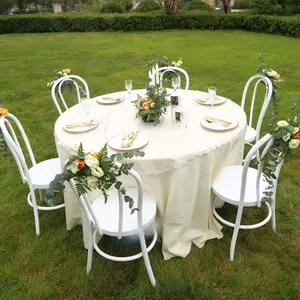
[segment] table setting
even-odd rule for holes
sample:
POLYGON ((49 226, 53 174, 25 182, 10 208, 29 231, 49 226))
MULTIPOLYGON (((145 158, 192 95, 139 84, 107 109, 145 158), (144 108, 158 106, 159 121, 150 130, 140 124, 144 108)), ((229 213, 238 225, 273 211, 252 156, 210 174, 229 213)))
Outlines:
MULTIPOLYGON (((163 89, 159 84, 140 90, 132 90, 132 81, 128 79, 125 83, 126 90, 89 99, 89 105, 84 107, 80 103, 70 108, 57 119, 54 130, 56 146, 62 165, 76 150, 81 143, 88 152, 98 151, 105 143, 110 154, 140 149, 146 154, 142 157, 132 158, 135 168, 142 178, 145 189, 155 197, 157 205, 157 214, 156 221, 159 233, 162 238, 162 252, 165 259, 177 256, 185 257, 189 253, 192 243, 201 248, 208 239, 222 237, 221 227, 211 213, 210 185, 215 175, 227 164, 238 164, 242 161, 246 119, 244 111, 231 100, 216 94, 216 89, 210 88, 208 92, 180 89, 175 81, 172 89, 163 89)), ((83 235, 85 246, 87 241, 86 225, 82 217, 79 205, 74 200, 74 193, 67 185, 64 193, 67 229, 70 229, 79 224, 83 224, 83 235)))

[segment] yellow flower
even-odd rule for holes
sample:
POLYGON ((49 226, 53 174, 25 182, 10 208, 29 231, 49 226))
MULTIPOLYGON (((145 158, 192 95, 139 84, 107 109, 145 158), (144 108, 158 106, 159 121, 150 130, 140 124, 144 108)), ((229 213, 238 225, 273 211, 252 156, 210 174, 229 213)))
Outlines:
POLYGON ((8 114, 8 109, 5 108, 1 108, 0 106, 0 116, 4 116, 8 114))
POLYGON ((65 71, 64 69, 65 73, 70 74, 71 70, 72 69, 65 69, 65 71))
POLYGON ((281 77, 279 73, 277 73, 277 75, 275 77, 276 80, 280 79, 280 77, 281 77))
POLYGON ((171 65, 172 63, 172 65, 176 65, 176 61, 172 61, 171 65))

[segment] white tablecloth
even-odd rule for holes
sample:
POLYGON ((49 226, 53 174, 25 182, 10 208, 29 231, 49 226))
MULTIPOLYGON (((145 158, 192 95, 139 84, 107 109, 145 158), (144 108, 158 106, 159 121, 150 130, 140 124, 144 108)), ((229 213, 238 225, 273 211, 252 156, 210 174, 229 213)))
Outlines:
MULTIPOLYGON (((239 122, 239 126, 232 130, 221 132, 210 131, 200 126, 200 122, 203 117, 211 114, 209 107, 196 103, 194 99, 201 92, 191 91, 180 91, 182 96, 183 110, 190 105, 191 111, 187 135, 181 127, 172 125, 170 110, 165 117, 162 123, 156 126, 135 118, 135 108, 129 99, 115 105, 105 105, 97 103, 95 98, 90 100, 90 112, 96 120, 100 120, 109 114, 110 118, 108 133, 104 134, 102 126, 85 133, 68 133, 63 129, 63 125, 81 120, 83 112, 80 104, 76 105, 65 112, 58 118, 54 128, 57 150, 62 163, 66 161, 76 146, 82 141, 85 150, 99 150, 103 145, 108 137, 124 132, 139 129, 149 137, 149 143, 142 149, 146 154, 144 158, 136 159, 134 167, 140 174, 143 180, 145 188, 154 196, 158 207, 157 222, 163 245, 162 250, 165 260, 175 256, 185 257, 189 253, 192 242, 201 248, 207 240, 222 237, 221 227, 212 215, 211 206, 211 185, 212 181, 222 168, 231 164, 240 164, 242 159, 246 122, 246 116, 242 109, 236 104, 228 99, 224 104, 216 106, 214 113, 220 114, 224 119, 233 118, 239 122)), ((69 187, 65 192, 65 203, 67 230, 81 223, 82 216, 78 202, 69 187)), ((142 90, 132 92, 131 100, 136 99, 136 93, 143 94, 142 90)), ((86 231, 83 227, 84 238, 86 243, 86 231)), ((125 91, 113 95, 126 95, 125 91)))

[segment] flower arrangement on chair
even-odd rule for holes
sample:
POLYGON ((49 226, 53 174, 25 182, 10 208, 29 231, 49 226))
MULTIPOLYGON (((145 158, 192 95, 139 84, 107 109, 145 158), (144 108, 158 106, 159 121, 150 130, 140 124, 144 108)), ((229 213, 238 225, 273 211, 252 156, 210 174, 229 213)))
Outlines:
POLYGON ((269 150, 268 154, 265 159, 266 160, 265 164, 264 169, 265 178, 269 185, 268 190, 264 192, 265 197, 263 197, 262 201, 268 201, 271 197, 273 193, 272 191, 273 185, 273 179, 277 179, 275 172, 278 165, 285 159, 291 159, 294 150, 298 148, 300 144, 300 118, 297 116, 295 116, 297 98, 292 98, 291 103, 288 120, 281 120, 277 122, 277 127, 270 133, 273 135, 274 141, 273 145, 269 150))
POLYGON ((260 59, 261 66, 257 68, 257 73, 263 75, 267 77, 271 80, 273 87, 273 91, 271 101, 272 113, 272 117, 270 123, 270 128, 271 126, 272 128, 276 121, 276 118, 278 114, 277 108, 279 101, 280 103, 280 98, 278 94, 278 87, 277 83, 283 81, 280 74, 276 71, 267 67, 265 63, 262 55, 260 53, 259 57, 259 61, 260 59))
MULTIPOLYGON (((5 154, 8 154, 9 152, 9 150, 5 141, 4 137, 2 133, 1 128, 0 129, 0 151, 5 154)), ((2 108, 2 104, 0 101, 0 117, 3 116, 7 115, 8 113, 8 109, 7 109, 3 107, 2 108)))
MULTIPOLYGON (((70 75, 71 75, 71 69, 66 68, 68 69, 63 69, 59 71, 56 72, 55 76, 53 81, 47 83, 47 86, 50 90, 51 91, 52 86, 55 82, 57 80, 62 77, 66 77, 70 75)), ((62 93, 67 86, 70 90, 71 91, 74 86, 74 84, 73 80, 68 80, 64 82, 62 86, 62 93)), ((83 88, 79 87, 81 86, 79 84, 78 87, 80 92, 80 96, 83 98, 87 97, 86 96, 86 94, 83 88)))
POLYGON ((81 143, 78 148, 77 153, 68 160, 64 172, 56 175, 54 180, 50 184, 46 192, 46 202, 51 206, 57 205, 62 198, 62 194, 65 187, 64 182, 74 179, 77 192, 79 196, 80 196, 93 189, 97 189, 101 190, 104 196, 105 202, 108 200, 107 190, 113 186, 123 194, 125 202, 127 202, 132 214, 137 208, 133 208, 134 202, 132 198, 126 194, 126 191, 122 185, 122 182, 117 179, 122 174, 128 174, 128 172, 134 165, 125 161, 134 157, 144 157, 144 152, 138 150, 108 155, 107 144, 98 152, 86 154, 81 143))
MULTIPOLYGON (((162 58, 157 60, 153 60, 145 64, 145 67, 149 68, 150 70, 152 66, 152 73, 153 71, 153 66, 154 68, 157 64, 158 68, 171 66, 176 67, 182 67, 180 66, 184 63, 183 62, 181 57, 177 62, 175 61, 169 62, 169 61, 168 57, 164 56, 162 58)), ((179 75, 174 71, 169 71, 171 72, 166 72, 166 73, 163 79, 164 80, 168 82, 171 82, 172 78, 179 75)))

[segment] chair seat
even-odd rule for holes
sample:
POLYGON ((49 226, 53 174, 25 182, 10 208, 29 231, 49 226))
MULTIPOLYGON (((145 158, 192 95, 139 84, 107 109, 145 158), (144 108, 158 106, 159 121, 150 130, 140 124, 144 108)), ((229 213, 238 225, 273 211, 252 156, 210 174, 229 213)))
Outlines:
MULTIPOLYGON (((118 191, 116 189, 112 189, 107 192, 109 196, 107 202, 108 203, 104 203, 104 198, 102 194, 91 204, 93 208, 96 213, 96 217, 103 232, 105 234, 113 236, 118 236, 118 229, 119 217, 118 213, 119 205, 118 191)), ((156 204, 153 198, 150 194, 143 190, 143 209, 142 207, 143 218, 142 222, 143 224, 143 228, 147 228, 154 220, 156 215, 156 204)), ((132 215, 127 202, 126 204, 124 201, 123 206, 123 221, 122 236, 131 235, 137 232, 138 226, 137 219, 138 211, 135 211, 132 215)), ((138 202, 137 200, 138 190, 135 188, 127 188, 126 191, 129 196, 133 198, 135 208, 138 202)))
POLYGON ((35 188, 44 189, 48 188, 50 183, 55 177, 57 174, 61 173, 61 164, 59 158, 54 158, 52 159, 46 160, 39 163, 35 165, 29 169, 29 173, 32 181, 32 183, 35 188))
MULTIPOLYGON (((234 205, 238 206, 240 198, 241 182, 243 166, 226 166, 214 181, 212 185, 212 190, 218 197, 224 201, 234 205)), ((256 181, 258 170, 249 167, 247 176, 244 202, 244 206, 257 206, 256 185, 256 181)), ((264 179, 263 173, 260 179, 260 199, 264 196, 263 191, 268 187, 268 183, 264 179)))
POLYGON ((256 130, 253 128, 249 126, 247 126, 247 129, 245 137, 245 143, 249 143, 254 141, 256 137, 256 130))

